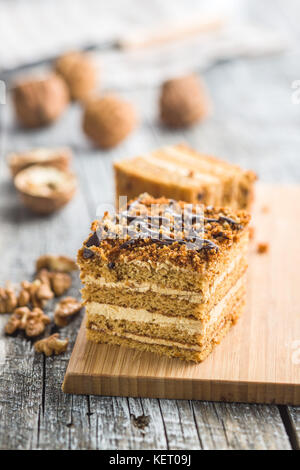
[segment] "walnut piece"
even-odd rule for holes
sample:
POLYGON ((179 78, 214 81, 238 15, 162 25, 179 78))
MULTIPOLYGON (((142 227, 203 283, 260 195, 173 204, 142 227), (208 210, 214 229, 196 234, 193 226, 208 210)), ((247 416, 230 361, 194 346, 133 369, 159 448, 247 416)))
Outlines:
POLYGON ((44 353, 46 356, 50 356, 53 354, 58 355, 66 351, 69 341, 68 337, 64 340, 59 339, 59 335, 60 334, 56 333, 46 338, 36 342, 34 345, 36 352, 40 353, 44 353))
POLYGON ((24 204, 33 211, 38 213, 45 214, 53 212, 59 209, 68 203, 73 197, 75 193, 77 185, 77 181, 74 175, 68 171, 64 171, 54 167, 48 166, 33 165, 19 172, 14 179, 15 186, 24 204))
POLYGON ((107 149, 115 146, 127 137, 137 125, 137 119, 135 110, 132 104, 112 94, 108 94, 105 96, 88 101, 85 108, 83 118, 83 129, 87 136, 98 146, 104 149, 107 149))
POLYGON ((69 89, 70 96, 74 100, 85 100, 95 87, 96 83, 96 68, 88 53, 75 52, 69 52, 60 57, 56 62, 55 65, 56 72, 64 79, 69 89))
POLYGON ((60 272, 51 272, 44 268, 37 273, 36 279, 37 278, 43 283, 47 285, 54 292, 55 296, 61 296, 64 292, 70 288, 72 282, 72 278, 68 273, 60 272))
POLYGON ((195 75, 189 75, 183 77, 172 79, 165 82, 162 86, 160 98, 160 118, 163 123, 169 127, 178 128, 192 125, 197 122, 204 119, 210 114, 211 104, 204 85, 195 75))
POLYGON ((5 288, 0 288, 0 313, 11 313, 17 306, 17 298, 15 293, 13 289, 9 286, 5 288))
POLYGON ((82 306, 81 302, 80 302, 76 299, 72 297, 66 297, 60 301, 57 305, 54 312, 54 321, 57 326, 62 327, 67 325, 70 318, 71 317, 75 314, 81 310, 82 306))
POLYGON ((53 298, 54 295, 49 284, 43 282, 38 278, 31 283, 27 281, 23 281, 21 284, 21 289, 18 298, 18 303, 19 307, 25 306, 30 303, 33 307, 43 308, 49 300, 53 298))
POLYGON ((50 271, 69 272, 74 271, 78 269, 76 262, 72 258, 62 255, 58 255, 46 254, 39 257, 36 262, 36 270, 39 271, 44 267, 50 271))
POLYGON ((30 150, 16 153, 12 153, 7 156, 7 160, 12 176, 15 177, 18 172, 33 165, 52 166, 62 170, 68 170, 72 156, 71 150, 67 148, 47 149, 49 148, 38 148, 30 150))
POLYGON ((51 280, 51 284, 53 292, 54 290, 55 296, 61 296, 64 292, 70 288, 72 281, 72 279, 70 275, 66 273, 62 273, 58 272, 59 273, 52 273, 51 280))
POLYGON ((17 330, 24 330, 26 335, 29 337, 34 337, 39 335, 44 332, 46 325, 50 323, 50 318, 39 308, 35 308, 31 311, 28 307, 18 307, 11 316, 5 328, 5 332, 10 335, 12 334, 17 330))
POLYGON ((57 119, 64 111, 69 101, 69 95, 67 86, 62 78, 55 74, 51 74, 43 77, 29 79, 15 84, 13 91, 13 101, 17 118, 24 127, 31 128, 35 128, 49 124, 57 119))

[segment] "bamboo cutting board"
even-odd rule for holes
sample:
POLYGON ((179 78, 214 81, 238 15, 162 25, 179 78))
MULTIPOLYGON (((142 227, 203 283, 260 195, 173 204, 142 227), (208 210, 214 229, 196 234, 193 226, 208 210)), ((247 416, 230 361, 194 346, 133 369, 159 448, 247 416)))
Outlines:
POLYGON ((164 358, 152 353, 143 353, 117 346, 99 345, 86 341, 83 321, 66 373, 63 388, 66 393, 182 399, 290 404, 300 405, 300 186, 258 185, 253 217, 253 224, 255 228, 255 237, 250 246, 248 281, 248 296, 246 310, 239 321, 205 361, 199 365, 191 364, 175 359, 164 358), (258 254, 256 248, 259 241, 268 242, 270 246, 267 254, 258 254))

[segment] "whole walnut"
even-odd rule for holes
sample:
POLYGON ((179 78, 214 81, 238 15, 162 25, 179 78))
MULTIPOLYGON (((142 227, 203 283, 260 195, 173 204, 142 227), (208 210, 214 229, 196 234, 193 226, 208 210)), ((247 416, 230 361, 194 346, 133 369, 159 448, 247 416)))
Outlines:
POLYGON ((55 74, 51 74, 39 79, 32 78, 18 83, 13 87, 13 101, 17 118, 24 127, 29 128, 35 128, 49 124, 56 120, 64 111, 69 101, 69 93, 66 84, 62 78, 55 74))
POLYGON ((84 100, 92 91, 95 87, 96 83, 96 68, 89 55, 85 53, 75 52, 69 52, 58 58, 55 64, 55 70, 65 81, 69 89, 70 96, 74 100, 84 100))
POLYGON ((87 136, 91 138, 96 145, 104 149, 114 147, 127 137, 136 126, 137 122, 136 112, 132 104, 115 95, 109 94, 102 97, 90 100, 86 103, 83 119, 83 129, 87 136))
POLYGON ((172 79, 165 82, 162 86, 160 98, 160 118, 163 123, 170 127, 176 128, 189 126, 205 118, 209 115, 211 108, 210 100, 208 96, 204 85, 200 79, 194 75, 189 75, 183 77, 172 79))

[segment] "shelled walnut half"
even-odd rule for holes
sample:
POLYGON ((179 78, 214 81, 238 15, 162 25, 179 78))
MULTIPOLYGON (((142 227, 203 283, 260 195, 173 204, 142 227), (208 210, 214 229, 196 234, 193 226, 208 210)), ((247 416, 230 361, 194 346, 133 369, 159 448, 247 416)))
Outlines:
POLYGON ((12 153, 7 156, 7 160, 12 176, 14 177, 22 170, 33 165, 48 166, 52 166, 62 170, 68 170, 72 156, 71 150, 67 148, 52 148, 54 149, 46 148, 38 148, 30 150, 12 153))
POLYGON ((0 313, 10 313, 14 311, 14 310, 17 306, 17 298, 13 288, 9 286, 8 286, 4 288, 0 286, 0 313))
POLYGON ((76 262, 72 258, 62 255, 45 254, 39 257, 36 262, 36 271, 38 271, 45 268, 51 271, 69 272, 74 271, 78 269, 76 262))
POLYGON ((18 307, 26 306, 30 304, 34 307, 44 308, 48 301, 54 297, 54 293, 52 292, 51 288, 47 283, 43 282, 38 278, 31 283, 27 281, 23 281, 21 284, 21 289, 18 298, 18 307))
POLYGON ((72 297, 66 297, 60 301, 57 305, 55 309, 54 316, 54 321, 57 326, 62 327, 66 326, 72 316, 81 310, 82 306, 81 302, 80 302, 76 299, 72 297))
POLYGON ((50 323, 50 318, 39 308, 35 308, 31 310, 27 307, 18 307, 11 316, 5 328, 5 332, 10 335, 16 331, 20 329, 25 331, 25 334, 29 337, 34 337, 39 335, 44 332, 46 325, 50 323))
POLYGON ((36 352, 40 353, 44 353, 46 356, 50 356, 54 354, 58 355, 66 351, 69 341, 67 337, 65 340, 60 339, 58 333, 56 333, 39 341, 37 341, 34 345, 36 352))
POLYGON ((55 74, 51 74, 42 77, 26 79, 15 84, 12 91, 13 101, 17 118, 24 127, 31 128, 35 128, 49 124, 56 120, 64 111, 69 101, 69 94, 67 86, 62 78, 55 74))
POLYGON ((71 173, 67 171, 63 171, 53 167, 34 165, 19 172, 15 178, 14 183, 17 190, 24 204, 33 211, 38 213, 45 214, 53 212, 59 209, 65 205, 71 200, 75 193, 77 185, 76 177, 71 173))
POLYGON ((55 296, 60 296, 66 292, 70 287, 72 283, 72 279, 69 273, 61 272, 51 272, 44 268, 36 274, 36 279, 40 280, 43 284, 48 286, 48 288, 52 290, 55 296))

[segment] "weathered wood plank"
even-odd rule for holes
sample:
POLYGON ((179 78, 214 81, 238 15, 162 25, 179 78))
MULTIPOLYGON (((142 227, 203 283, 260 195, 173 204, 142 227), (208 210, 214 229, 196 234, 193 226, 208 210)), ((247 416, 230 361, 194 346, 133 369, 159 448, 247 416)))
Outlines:
POLYGON ((166 442, 161 415, 157 400, 122 398, 98 397, 90 396, 90 415, 91 428, 96 430, 96 435, 94 432, 94 447, 98 449, 118 449, 122 450, 131 449, 153 449, 166 448, 166 442))
POLYGON ((289 423, 286 425, 288 433, 289 433, 290 439, 292 445, 295 450, 300 450, 300 407, 292 407, 288 406, 286 411, 288 416, 289 423))
POLYGON ((260 405, 234 404, 203 402, 193 401, 192 405, 194 412, 200 438, 204 449, 232 449, 236 450, 249 449, 262 449, 266 450, 275 449, 291 449, 290 443, 283 424, 277 407, 260 405))
MULTIPOLYGON (((0 449, 28 449, 36 447, 38 439, 38 430, 42 399, 43 383, 43 357, 35 357, 32 351, 32 343, 21 337, 17 338, 6 338, 2 332, 9 315, 0 315, 0 449)), ((7 174, 3 158, 0 158, 0 211, 1 215, 0 248, 1 265, 0 270, 0 286, 8 279, 20 281, 28 277, 28 268, 23 260, 22 252, 16 248, 23 246, 23 240, 20 236, 21 232, 11 221, 15 220, 22 225, 22 218, 15 207, 14 194, 6 178, 7 174)), ((1 148, 4 149, 3 128, 3 113, 4 109, 0 107, 1 131, 1 148)), ((28 231, 23 233, 25 237, 28 231)))
MULTIPOLYGON (((18 338, 19 339, 11 338, 8 340, 0 340, 1 348, 0 377, 0 449, 30 449, 37 447, 38 437, 38 429, 41 409, 43 382, 43 359, 34 357, 31 343, 24 339, 18 338)), ((0 328, 3 329, 7 316, 0 318, 0 328)))

